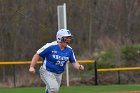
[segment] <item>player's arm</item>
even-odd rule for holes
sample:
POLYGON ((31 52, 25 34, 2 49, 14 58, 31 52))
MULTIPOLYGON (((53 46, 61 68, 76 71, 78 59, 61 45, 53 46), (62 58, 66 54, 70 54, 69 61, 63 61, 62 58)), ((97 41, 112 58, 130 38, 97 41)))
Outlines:
POLYGON ((38 61, 40 56, 38 56, 40 55, 36 53, 33 57, 30 65, 29 72, 34 73, 35 73, 35 66, 37 62, 38 61))
POLYGON ((83 71, 84 70, 84 66, 79 64, 76 60, 73 50, 71 51, 71 55, 69 59, 70 63, 72 63, 73 67, 79 70, 83 71))
POLYGON ((72 63, 74 67, 75 68, 82 71, 84 70, 84 66, 79 64, 78 62, 73 62, 75 63, 72 63))
POLYGON ((35 73, 35 66, 40 57, 46 57, 50 52, 50 47, 49 47, 52 43, 51 44, 47 44, 45 45, 37 51, 37 53, 33 56, 31 64, 29 70, 29 72, 34 73, 35 73))

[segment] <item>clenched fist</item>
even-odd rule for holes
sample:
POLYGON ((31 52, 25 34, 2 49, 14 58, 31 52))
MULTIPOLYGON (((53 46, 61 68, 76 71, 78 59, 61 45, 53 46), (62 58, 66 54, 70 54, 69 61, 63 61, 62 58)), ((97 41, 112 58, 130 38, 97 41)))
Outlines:
POLYGON ((83 71, 84 70, 84 66, 82 65, 80 65, 79 68, 79 70, 83 71))
POLYGON ((29 72, 34 74, 35 72, 35 68, 34 67, 30 67, 29 70, 29 72))

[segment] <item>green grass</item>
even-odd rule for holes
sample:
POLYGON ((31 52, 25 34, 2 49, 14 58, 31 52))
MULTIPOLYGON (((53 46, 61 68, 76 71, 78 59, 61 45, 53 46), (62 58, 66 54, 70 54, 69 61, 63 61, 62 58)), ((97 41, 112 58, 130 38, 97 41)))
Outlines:
MULTIPOLYGON (((113 92, 121 92, 126 91, 124 92, 129 91, 140 91, 140 85, 107 85, 109 86, 105 85, 107 86, 73 86, 67 87, 63 86, 60 88, 60 92, 58 93, 99 93, 108 92, 106 93, 113 92)), ((33 87, 29 88, 23 87, 25 88, 0 88, 0 93, 44 93, 45 87, 33 87)))

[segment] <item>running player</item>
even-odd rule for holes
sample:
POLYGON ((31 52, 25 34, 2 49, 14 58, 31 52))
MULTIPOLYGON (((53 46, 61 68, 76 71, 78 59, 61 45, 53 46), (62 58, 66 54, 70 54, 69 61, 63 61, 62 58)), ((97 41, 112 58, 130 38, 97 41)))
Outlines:
POLYGON ((65 66, 67 62, 68 61, 73 64, 74 68, 78 69, 79 70, 84 70, 84 66, 79 64, 76 60, 75 57, 74 53, 72 49, 68 44, 71 42, 72 36, 70 31, 66 29, 62 29, 57 32, 56 37, 57 40, 51 43, 48 43, 38 50, 36 54, 33 56, 32 61, 30 65, 29 72, 34 73, 35 73, 35 68, 34 68, 36 64, 39 59, 39 57, 42 57, 43 64, 42 65, 40 68, 40 74, 41 78, 46 85, 46 88, 45 93, 58 93, 61 82, 63 71, 64 73, 65 66))

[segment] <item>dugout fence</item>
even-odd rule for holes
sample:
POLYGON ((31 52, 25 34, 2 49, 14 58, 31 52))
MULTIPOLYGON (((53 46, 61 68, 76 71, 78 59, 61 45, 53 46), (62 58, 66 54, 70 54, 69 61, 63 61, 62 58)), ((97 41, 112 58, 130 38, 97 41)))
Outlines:
MULTIPOLYGON (((12 87, 16 87, 17 85, 17 81, 16 83, 17 77, 16 75, 18 71, 19 74, 19 69, 15 69, 18 67, 16 66, 23 65, 27 65, 25 66, 26 70, 26 74, 28 69, 29 69, 29 65, 31 64, 31 61, 19 61, 17 62, 0 62, 0 66, 3 65, 9 66, 12 70, 10 71, 10 75, 12 72, 12 80, 13 84, 12 87)), ((84 64, 84 63, 88 63, 92 64, 93 68, 96 68, 96 60, 77 60, 78 62, 84 64)), ((92 75, 96 78, 93 80, 95 83, 96 86, 97 84, 97 77, 96 79, 97 74, 97 70, 95 69, 93 69, 93 74, 92 75)), ((41 65, 43 63, 40 61, 38 61, 37 64, 38 65, 41 65)), ((39 66, 38 67, 39 70, 39 66)), ((69 83, 68 81, 67 83, 69 83)))
POLYGON ((98 78, 97 83, 98 85, 99 83, 103 84, 101 80, 102 79, 99 80, 100 77, 101 79, 102 77, 102 75, 99 74, 107 74, 105 75, 106 77, 104 77, 103 78, 107 78, 108 75, 109 76, 109 72, 111 74, 112 78, 110 76, 108 79, 108 81, 109 79, 108 84, 110 80, 111 82, 111 79, 116 79, 117 81, 113 83, 118 84, 124 84, 122 83, 127 84, 125 83, 129 84, 130 83, 131 85, 132 82, 137 84, 138 83, 140 82, 139 76, 140 72, 139 69, 140 71, 140 67, 120 67, 116 68, 96 68, 97 70, 98 75, 97 73, 97 80, 98 78), (135 80, 134 78, 135 76, 135 80))
MULTIPOLYGON (((140 67, 129 67, 113 68, 98 68, 96 60, 78 60, 79 63, 83 64, 88 63, 89 65, 89 62, 92 66, 92 70, 93 68, 92 73, 93 79, 92 79, 94 83, 93 85, 99 85, 100 83, 103 84, 102 81, 103 83, 103 79, 109 77, 108 74, 108 73, 112 74, 112 79, 116 79, 118 81, 114 84, 118 83, 116 84, 121 84, 121 78, 123 78, 121 74, 121 73, 125 73, 126 74, 128 72, 134 73, 134 72, 138 74, 137 76, 139 79, 139 74, 138 70, 140 70, 140 67), (106 76, 103 76, 103 74, 106 74, 106 76)), ((23 73, 21 77, 26 77, 26 75, 25 75, 28 71, 29 66, 31 62, 29 61, 20 61, 16 62, 0 62, 0 66, 7 65, 5 66, 9 66, 10 74, 12 74, 12 82, 11 80, 12 84, 13 82, 12 87, 16 87, 16 84, 19 83, 15 81, 20 78, 19 76, 16 76, 17 71, 19 73, 20 73, 20 69, 17 69, 17 66, 21 66, 25 65, 26 71, 26 73, 23 73)), ((39 65, 43 64, 42 63, 40 60, 39 62, 37 62, 39 68, 39 65)), ((130 78, 130 79, 127 80, 130 80, 131 79, 132 74, 129 74, 131 75, 127 77, 130 78)), ((2 76, 2 72, 0 77, 1 78, 2 76)), ((7 72, 7 76, 8 78, 8 74, 7 72)), ((1 66, 0 69, 1 71, 1 66)))

